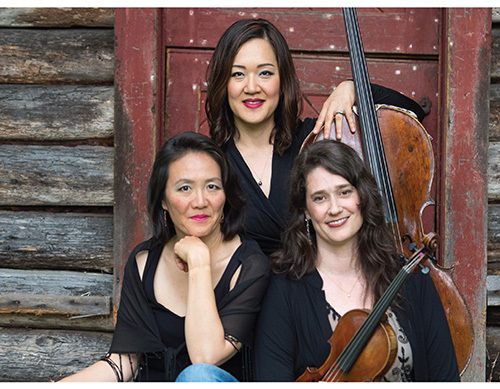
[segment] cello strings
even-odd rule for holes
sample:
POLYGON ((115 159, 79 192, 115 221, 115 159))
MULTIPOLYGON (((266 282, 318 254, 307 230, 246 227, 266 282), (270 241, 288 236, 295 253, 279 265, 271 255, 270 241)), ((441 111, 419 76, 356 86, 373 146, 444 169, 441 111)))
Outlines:
POLYGON ((360 107, 360 112, 367 112, 367 115, 360 115, 360 121, 362 124, 362 129, 368 136, 362 136, 367 161, 367 164, 374 175, 384 200, 387 222, 390 223, 396 245, 398 246, 401 253, 404 252, 402 241, 402 234, 398 223, 398 219, 396 207, 386 159, 377 118, 373 109, 374 106, 369 79, 366 69, 367 69, 356 12, 354 8, 343 8, 344 19, 346 26, 346 30, 352 34, 347 34, 348 43, 351 53, 351 62, 353 73, 357 75, 356 81, 359 89, 358 104, 360 107), (364 95, 365 99, 359 97, 364 95))

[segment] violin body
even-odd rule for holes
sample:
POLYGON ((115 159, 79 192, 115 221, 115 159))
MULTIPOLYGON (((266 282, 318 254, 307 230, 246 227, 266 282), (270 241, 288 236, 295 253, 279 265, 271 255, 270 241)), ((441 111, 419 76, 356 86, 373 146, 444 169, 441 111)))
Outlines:
POLYGON ((330 356, 320 368, 309 367, 295 382, 351 382, 380 381, 392 365, 397 355, 397 340, 392 328, 385 319, 380 322, 370 338, 363 351, 349 371, 345 373, 340 367, 335 366, 335 362, 346 347, 356 332, 367 318, 369 311, 358 309, 347 312, 341 317, 329 341, 331 348, 330 356), (334 370, 332 374, 328 373, 329 370, 334 370))
MULTIPOLYGON (((434 167, 434 157, 430 137, 418 120, 405 110, 391 106, 381 105, 375 108, 381 135, 398 216, 397 228, 403 236, 407 235, 419 248, 422 244, 423 231, 422 216, 425 207, 435 204, 430 196, 434 167)), ((452 277, 452 269, 442 267, 434 261, 427 258, 421 264, 428 267, 446 314, 455 349, 459 371, 461 376, 469 364, 472 354, 473 336, 472 319, 464 299, 452 277)), ((344 116, 342 132, 342 142, 347 144, 356 150, 364 160, 364 153, 359 122, 355 114, 356 130, 354 135, 350 130, 344 116)), ((407 246, 401 240, 396 242, 401 254, 408 258, 412 255, 407 246)), ((323 132, 317 135, 311 134, 304 142, 302 147, 306 147, 310 144, 323 138, 323 132)), ((330 132, 335 135, 335 124, 330 132)))

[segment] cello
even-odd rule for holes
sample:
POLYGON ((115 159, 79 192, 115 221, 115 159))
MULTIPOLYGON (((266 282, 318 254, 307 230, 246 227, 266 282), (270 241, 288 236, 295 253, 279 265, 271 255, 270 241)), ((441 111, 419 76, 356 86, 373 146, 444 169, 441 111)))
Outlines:
MULTIPOLYGON (((343 8, 353 78, 355 87, 358 119, 356 121, 357 131, 353 134, 348 128, 347 122, 344 116, 342 141, 355 149, 371 170, 381 191, 386 219, 392 228, 397 246, 401 254, 408 258, 412 255, 410 247, 421 247, 424 235, 422 217, 424 209, 434 203, 430 196, 430 191, 434 173, 434 156, 429 135, 413 113, 393 106, 374 106, 366 63, 355 8, 343 8), (409 245, 404 245, 408 241, 413 243, 409 245)), ((452 277, 453 268, 445 268, 439 265, 434 255, 428 255, 421 264, 429 269, 446 314, 455 349, 460 376, 464 373, 471 360, 474 336, 471 316, 466 303, 452 277)), ((310 144, 323 138, 322 131, 317 135, 312 133, 304 142, 302 147, 306 147, 310 144)))

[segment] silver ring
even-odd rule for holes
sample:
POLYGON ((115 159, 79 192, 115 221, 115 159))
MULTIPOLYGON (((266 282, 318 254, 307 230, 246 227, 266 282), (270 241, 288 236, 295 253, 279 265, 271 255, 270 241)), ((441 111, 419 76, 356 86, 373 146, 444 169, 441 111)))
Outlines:
POLYGON ((336 111, 335 115, 339 114, 344 115, 344 111, 343 110, 339 110, 337 111, 336 111))

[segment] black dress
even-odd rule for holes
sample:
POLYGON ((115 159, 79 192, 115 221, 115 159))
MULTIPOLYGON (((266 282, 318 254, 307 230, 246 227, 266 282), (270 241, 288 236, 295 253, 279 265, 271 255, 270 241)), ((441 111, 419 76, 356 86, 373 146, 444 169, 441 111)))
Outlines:
MULTIPOLYGON (((121 298, 114 335, 109 353, 126 354, 134 354, 138 356, 140 365, 138 375, 135 379, 139 381, 174 381, 178 374, 191 363, 187 352, 184 335, 184 318, 176 315, 158 303, 155 299, 152 286, 155 272, 163 247, 151 239, 140 244, 132 251, 126 264, 121 298), (142 281, 137 266, 136 255, 143 250, 148 250, 148 257, 142 281)), ((270 277, 269 261, 254 241, 241 237, 242 243, 235 252, 214 291, 219 314, 226 336, 243 344, 243 350, 221 366, 239 380, 247 380, 251 378, 251 372, 246 359, 252 346, 257 315, 261 307, 261 302, 267 288, 270 277), (241 264, 241 270, 234 289, 229 290, 229 281, 241 264)))
MULTIPOLYGON (((245 230, 249 238, 255 239, 265 254, 269 255, 281 248, 281 235, 286 225, 289 202, 289 177, 296 157, 304 140, 314 127, 316 119, 307 118, 300 122, 298 130, 293 139, 292 144, 283 154, 273 153, 271 184, 269 198, 265 196, 253 177, 251 172, 235 145, 232 138, 224 147, 226 155, 231 162, 240 180, 240 184, 248 200, 245 219, 245 230)), ((425 115, 421 107, 413 100, 395 91, 372 83, 372 91, 375 104, 385 104, 400 107, 414 112, 421 121, 425 115)))

